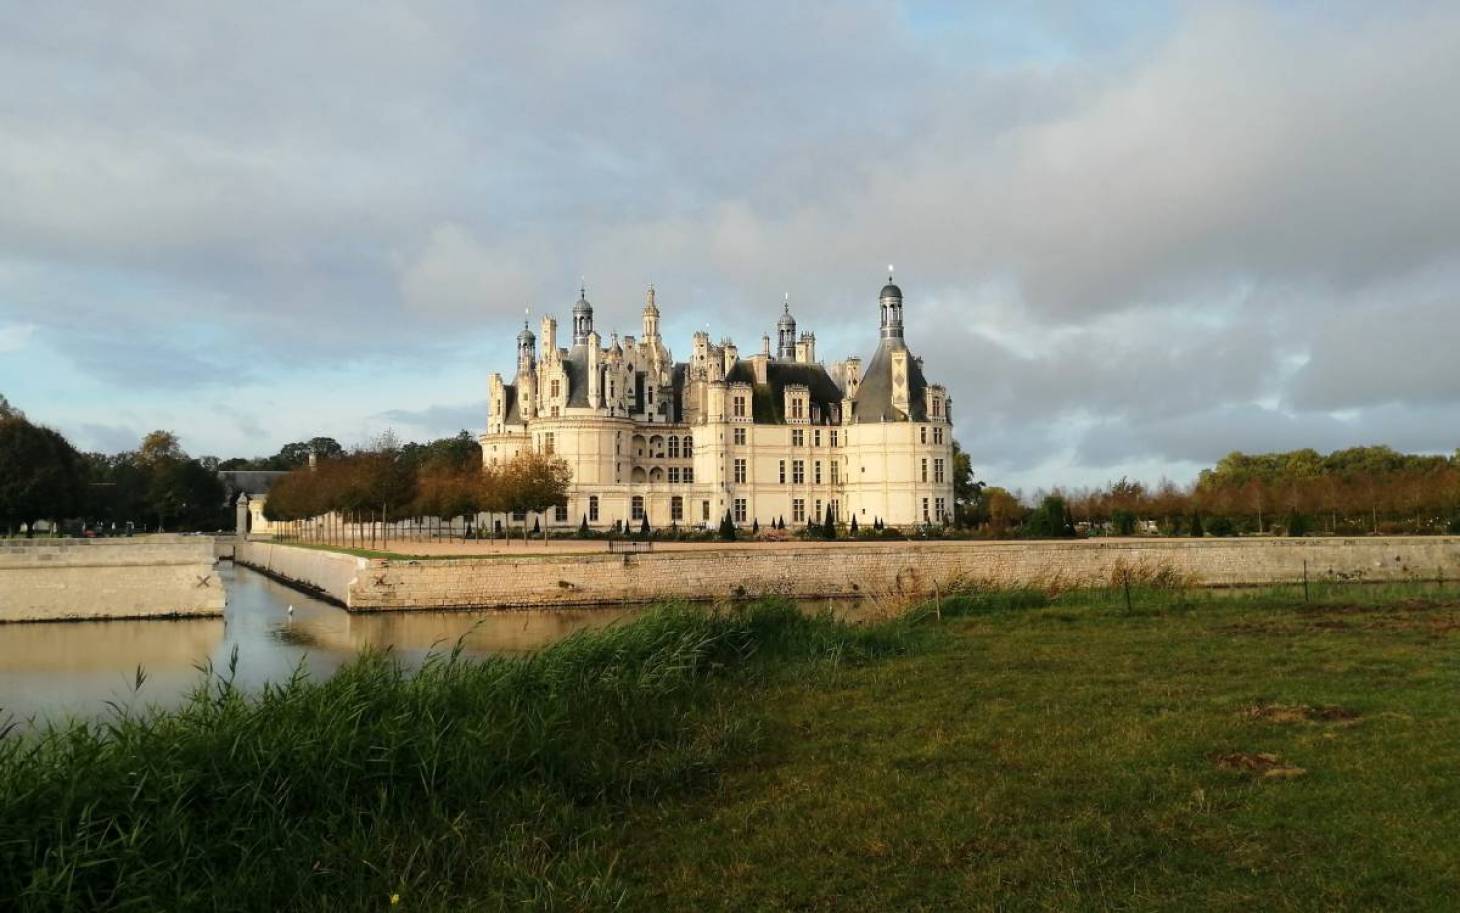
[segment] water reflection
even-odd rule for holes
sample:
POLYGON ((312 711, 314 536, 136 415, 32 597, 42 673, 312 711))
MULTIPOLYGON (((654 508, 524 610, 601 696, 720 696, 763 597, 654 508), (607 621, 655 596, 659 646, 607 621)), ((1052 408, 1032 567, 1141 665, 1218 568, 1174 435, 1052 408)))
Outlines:
POLYGON ((366 647, 389 648, 409 665, 419 664, 430 652, 448 650, 460 639, 467 655, 523 652, 541 647, 577 630, 606 626, 634 611, 618 608, 496 612, 420 612, 354 615, 294 591, 250 570, 223 563, 219 571, 228 593, 228 606, 222 619, 201 619, 0 625, 0 718, 59 719, 69 715, 94 717, 108 712, 108 704, 174 706, 199 680, 201 666, 226 667, 235 648, 238 654, 237 681, 246 688, 287 677, 301 663, 313 676, 327 676, 366 647), (139 665, 147 675, 141 689, 134 689, 139 665))

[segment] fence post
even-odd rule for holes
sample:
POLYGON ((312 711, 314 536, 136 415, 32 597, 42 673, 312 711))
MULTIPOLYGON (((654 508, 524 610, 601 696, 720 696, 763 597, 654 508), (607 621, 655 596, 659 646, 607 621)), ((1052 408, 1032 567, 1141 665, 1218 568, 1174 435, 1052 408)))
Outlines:
POLYGON ((1308 562, 1304 559, 1303 566, 1303 584, 1305 603, 1310 603, 1308 569, 1308 562))

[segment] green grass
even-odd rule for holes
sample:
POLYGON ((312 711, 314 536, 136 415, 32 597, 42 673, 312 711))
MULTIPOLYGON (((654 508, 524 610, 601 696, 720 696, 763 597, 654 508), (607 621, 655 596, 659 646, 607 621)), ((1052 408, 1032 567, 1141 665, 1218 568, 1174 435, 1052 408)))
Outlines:
POLYGON ((1306 603, 1300 590, 1136 593, 1132 612, 1117 593, 993 593, 943 600, 947 637, 924 652, 839 673, 834 681, 777 684, 755 701, 766 737, 756 755, 737 764, 712 793, 638 808, 626 831, 622 861, 636 909, 766 910, 1455 910, 1460 888, 1460 607, 1430 587, 1332 588, 1306 603), (1279 768, 1275 777, 1242 762, 1279 768))
POLYGON ((1460 889, 1460 596, 1417 585, 1395 585, 1250 591, 1146 590, 1057 594, 1029 590, 955 594, 890 623, 850 626, 770 602, 717 613, 671 606, 609 631, 576 636, 531 658, 475 662, 445 655, 412 677, 383 656, 366 657, 327 682, 293 681, 249 698, 215 675, 182 711, 0 741, 0 896, 18 909, 425 910, 1452 910, 1460 889))

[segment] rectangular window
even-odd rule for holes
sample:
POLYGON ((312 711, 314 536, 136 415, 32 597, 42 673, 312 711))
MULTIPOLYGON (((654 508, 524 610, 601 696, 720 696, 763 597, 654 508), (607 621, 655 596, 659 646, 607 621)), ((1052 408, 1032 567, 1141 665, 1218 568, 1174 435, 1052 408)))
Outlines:
POLYGON ((542 453, 550 455, 555 452, 555 435, 551 431, 542 435, 542 453))
POLYGON ((671 498, 671 520, 676 522, 683 520, 683 499, 679 496, 675 496, 671 498))
POLYGON ((563 523, 567 522, 568 516, 568 510, 566 504, 555 506, 554 513, 554 520, 558 523, 563 523))
POLYGON ((702 502, 702 521, 708 522, 710 518, 710 503, 707 499, 702 502))
POLYGON ((927 426, 920 426, 920 443, 925 444, 928 442, 928 431, 927 426))
POLYGON ((822 512, 822 501, 818 499, 814 501, 815 509, 814 516, 817 522, 822 522, 823 513, 822 512))
POLYGON ((822 461, 816 460, 814 463, 814 484, 820 485, 822 481, 822 461))
POLYGON ((780 484, 786 484, 786 460, 780 460, 778 466, 778 479, 780 484))
POLYGON ((800 485, 805 483, 805 464, 803 460, 793 460, 792 465, 793 479, 792 477, 793 484, 800 485))
POLYGON ((736 523, 745 523, 747 516, 747 501, 743 498, 736 498, 734 501, 734 519, 736 523))
POLYGON ((733 479, 736 484, 743 484, 746 482, 747 468, 745 459, 734 459, 733 479))
POLYGON ((526 518, 526 511, 518 510, 512 512, 512 520, 515 522, 525 522, 526 518))
POLYGON ((800 523, 805 522, 805 499, 792 499, 792 516, 793 522, 800 523))
POLYGON ((637 521, 644 519, 645 513, 644 498, 641 496, 633 496, 631 504, 631 513, 632 519, 637 521))
POLYGON ((921 499, 923 522, 930 522, 929 509, 929 499, 925 497, 921 499))
POLYGON ((821 445, 821 432, 819 429, 813 431, 813 446, 820 447, 821 445))
POLYGON ((928 481, 928 462, 927 458, 921 458, 921 481, 925 483, 928 481))
POLYGON ((941 415, 941 410, 942 402, 940 398, 935 397, 932 402, 932 413, 935 418, 941 415))
POLYGON ((733 399, 733 413, 734 417, 741 418, 745 417, 746 413, 746 401, 744 396, 735 396, 733 399))
POLYGON ((733 443, 736 445, 743 446, 746 442, 746 430, 743 428, 735 428, 733 431, 733 443))
POLYGON ((943 444, 943 431, 942 427, 934 427, 934 444, 943 444))
POLYGON ((554 399, 558 398, 560 394, 560 379, 553 379, 550 383, 550 397, 554 399))
POLYGON ((804 431, 800 430, 792 430, 791 441, 793 447, 800 447, 804 446, 804 431))
POLYGON ((670 467, 668 470, 668 481, 671 483, 678 483, 680 480, 680 467, 670 467))
POLYGON ((839 446, 839 431, 834 429, 830 431, 830 446, 835 447, 839 446))
POLYGON ((683 440, 683 457, 688 459, 693 457, 693 438, 686 436, 683 440))
POLYGON ((941 498, 937 498, 935 501, 935 513, 939 521, 942 522, 945 516, 945 499, 941 498))
POLYGON ((934 461, 934 483, 944 483, 944 460, 937 457, 934 461))
POLYGON ((591 523, 596 523, 599 518, 599 501, 598 496, 590 496, 588 506, 588 518, 591 523))
POLYGON ((835 485, 839 484, 839 461, 835 459, 831 460, 829 465, 830 473, 830 480, 831 484, 835 485))
POLYGON ((694 480, 694 471, 692 467, 684 467, 682 471, 682 481, 685 483, 692 483, 694 480))
POLYGON ((676 436, 670 436, 668 443, 668 457, 672 459, 679 458, 680 452, 680 439, 676 436))

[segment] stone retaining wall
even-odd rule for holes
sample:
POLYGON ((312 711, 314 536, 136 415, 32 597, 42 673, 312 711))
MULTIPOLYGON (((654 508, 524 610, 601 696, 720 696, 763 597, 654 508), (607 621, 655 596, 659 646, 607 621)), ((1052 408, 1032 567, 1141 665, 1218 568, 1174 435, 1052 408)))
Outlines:
POLYGON ((225 599, 223 584, 214 571, 214 542, 208 536, 148 536, 112 539, 13 539, 0 541, 0 622, 222 615, 225 599))
POLYGON ((362 559, 336 553, 259 542, 239 543, 236 560, 319 590, 354 611, 430 608, 517 607, 751 597, 771 594, 805 598, 933 594, 968 580, 998 587, 1058 580, 1074 585, 1109 581, 1129 567, 1139 574, 1160 571, 1179 574, 1205 586, 1238 586, 1301 582, 1305 567, 1311 579, 1401 580, 1446 578, 1460 581, 1460 538, 1409 537, 1342 539, 1149 539, 1019 542, 910 542, 819 545, 732 545, 711 550, 667 550, 637 554, 597 553, 435 560, 362 559))

